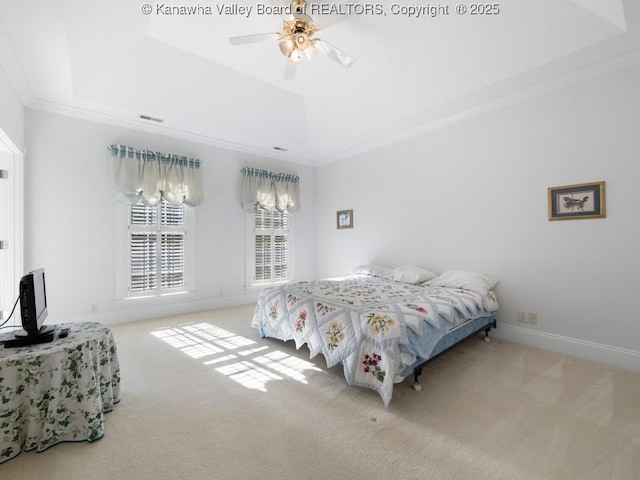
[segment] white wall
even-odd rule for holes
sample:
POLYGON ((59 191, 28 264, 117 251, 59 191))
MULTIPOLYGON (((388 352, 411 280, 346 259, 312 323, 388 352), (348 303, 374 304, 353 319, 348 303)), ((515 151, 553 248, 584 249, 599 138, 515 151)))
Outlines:
POLYGON ((634 68, 596 80, 588 81, 435 131, 403 142, 318 168, 318 275, 324 277, 341 274, 362 263, 377 263, 388 266, 415 264, 437 271, 463 269, 483 272, 501 281, 496 291, 501 305, 497 334, 526 343, 640 370, 640 324, 636 298, 640 289, 638 238, 640 234, 637 193, 640 176, 640 69, 634 68), (553 186, 606 180, 607 219, 548 222, 547 188, 553 186), (336 210, 354 208, 354 230, 336 230, 336 210), (517 323, 517 310, 538 312, 538 327, 517 323))
POLYGON ((311 253, 315 248, 315 169, 248 155, 167 137, 30 109, 26 109, 25 124, 27 153, 25 157, 25 270, 44 266, 46 272, 50 322, 102 320, 111 323, 252 302, 257 298, 257 291, 245 291, 245 215, 238 201, 242 166, 252 166, 293 173, 300 176, 303 208, 294 218, 295 252, 295 273, 297 278, 315 278, 315 259, 311 253), (111 165, 107 145, 119 144, 201 158, 206 200, 196 208, 197 278, 197 293, 151 302, 147 300, 114 300, 116 263, 125 260, 115 257, 116 221, 111 165), (95 304, 98 314, 90 312, 95 304))
POLYGON ((24 109, 5 72, 0 64, 0 128, 11 140, 19 150, 23 150, 24 146, 24 109))

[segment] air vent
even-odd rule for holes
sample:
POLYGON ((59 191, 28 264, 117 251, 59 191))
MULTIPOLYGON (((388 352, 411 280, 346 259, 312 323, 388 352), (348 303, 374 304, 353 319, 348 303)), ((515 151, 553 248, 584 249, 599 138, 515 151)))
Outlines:
POLYGON ((144 120, 156 122, 159 123, 161 123, 165 120, 158 118, 153 117, 146 115, 139 115, 139 119, 140 118, 144 120))
POLYGON ((276 150, 284 152, 288 151, 288 149, 283 147, 275 146, 274 145, 273 149, 276 150))

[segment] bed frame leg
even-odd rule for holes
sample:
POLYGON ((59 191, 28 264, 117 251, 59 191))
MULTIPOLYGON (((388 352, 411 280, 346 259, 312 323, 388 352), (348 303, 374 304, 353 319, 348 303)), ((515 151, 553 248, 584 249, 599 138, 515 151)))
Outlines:
POLYGON ((495 319, 494 319, 492 323, 487 326, 484 330, 485 334, 485 337, 482 339, 486 342, 489 342, 490 340, 489 335, 491 328, 497 328, 497 323, 495 319))
POLYGON ((422 373, 422 366, 418 367, 414 370, 414 382, 411 388, 415 391, 420 391, 422 390, 422 386, 419 382, 419 378, 418 378, 422 373))
POLYGON ((490 340, 489 334, 491 327, 492 326, 489 326, 484 329, 485 335, 483 339, 485 342, 489 342, 490 340))

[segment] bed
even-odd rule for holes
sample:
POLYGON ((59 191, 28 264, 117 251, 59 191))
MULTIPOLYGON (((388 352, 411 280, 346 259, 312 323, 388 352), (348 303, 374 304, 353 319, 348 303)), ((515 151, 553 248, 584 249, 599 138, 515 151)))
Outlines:
POLYGON ((486 334, 496 325, 495 316, 499 307, 493 289, 496 283, 484 275, 465 271, 449 271, 439 275, 417 267, 399 267, 393 270, 373 265, 356 267, 353 275, 325 280, 290 283, 266 288, 259 296, 251 325, 258 329, 260 336, 295 342, 296 348, 307 345, 311 358, 322 353, 329 368, 342 362, 346 383, 372 389, 378 392, 386 407, 391 402, 394 384, 413 374, 416 385, 422 367, 426 362, 474 334, 484 330, 486 334))

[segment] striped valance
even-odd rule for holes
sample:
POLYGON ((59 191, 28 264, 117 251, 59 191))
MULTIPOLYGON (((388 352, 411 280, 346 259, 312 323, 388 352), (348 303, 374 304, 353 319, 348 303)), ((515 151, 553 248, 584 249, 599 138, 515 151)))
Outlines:
POLYGON ((194 168, 200 168, 200 159, 184 156, 180 156, 173 154, 168 154, 146 150, 139 150, 123 145, 111 145, 109 148, 113 156, 132 159, 148 161, 157 161, 164 164, 174 164, 185 167, 194 168))
POLYGON ((252 177, 264 179, 274 182, 279 181, 290 183, 299 183, 299 176, 293 174, 283 173, 276 173, 263 169, 254 168, 246 167, 241 170, 244 177, 252 177))
POLYGON ((301 206, 299 188, 299 176, 287 173, 275 173, 267 170, 248 167, 242 169, 243 180, 242 189, 242 204, 245 209, 251 210, 258 208, 269 210, 275 209, 281 212, 297 212, 301 206))
POLYGON ((140 202, 150 206, 157 205, 163 198, 172 205, 186 204, 192 206, 198 205, 204 199, 199 159, 190 157, 138 149, 122 145, 110 145, 109 149, 114 163, 114 185, 117 197, 121 200, 132 204, 140 202))

